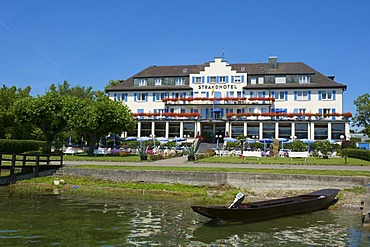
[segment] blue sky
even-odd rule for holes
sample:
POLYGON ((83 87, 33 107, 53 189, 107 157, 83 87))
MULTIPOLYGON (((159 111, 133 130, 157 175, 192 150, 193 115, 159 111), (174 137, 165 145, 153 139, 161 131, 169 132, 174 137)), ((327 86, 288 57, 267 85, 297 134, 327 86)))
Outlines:
POLYGON ((151 65, 173 65, 202 64, 222 55, 225 50, 225 59, 230 63, 238 63, 267 62, 268 56, 277 55, 280 62, 303 62, 326 75, 336 75, 335 81, 349 85, 344 95, 344 111, 356 112, 353 102, 358 96, 370 92, 370 16, 368 12, 370 8, 370 1, 318 0, 302 1, 274 0, 257 1, 245 0, 215 1, 187 0, 169 1, 159 0, 154 1, 130 0, 39 0, 35 1, 23 0, 2 0, 0 6, 0 84, 24 88, 29 84, 32 89, 32 95, 43 94, 51 83, 59 84, 66 80, 72 85, 91 86, 96 90, 103 90, 109 80, 125 79, 151 65))

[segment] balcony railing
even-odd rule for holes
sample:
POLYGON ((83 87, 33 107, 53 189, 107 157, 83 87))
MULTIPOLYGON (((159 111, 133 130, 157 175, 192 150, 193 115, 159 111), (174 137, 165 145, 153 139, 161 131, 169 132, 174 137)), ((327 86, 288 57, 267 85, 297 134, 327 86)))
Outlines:
POLYGON ((260 104, 272 104, 275 100, 275 98, 269 97, 253 97, 249 98, 243 97, 226 97, 214 98, 198 97, 194 97, 192 98, 166 98, 162 99, 163 102, 169 105, 191 104, 202 105, 207 105, 216 103, 223 104, 241 104, 245 105, 260 104))

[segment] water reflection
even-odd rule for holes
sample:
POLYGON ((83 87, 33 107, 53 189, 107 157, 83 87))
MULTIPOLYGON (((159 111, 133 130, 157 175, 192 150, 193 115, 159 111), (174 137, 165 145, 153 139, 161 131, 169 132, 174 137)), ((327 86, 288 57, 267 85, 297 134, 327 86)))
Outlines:
POLYGON ((41 246, 59 245, 66 246, 283 246, 370 246, 369 233, 361 229, 361 212, 355 212, 334 210, 324 211, 251 224, 229 223, 209 221, 206 218, 192 212, 190 206, 192 201, 150 200, 139 197, 105 198, 93 198, 78 196, 52 195, 15 195, 0 190, 0 246, 22 246, 26 245, 41 246))

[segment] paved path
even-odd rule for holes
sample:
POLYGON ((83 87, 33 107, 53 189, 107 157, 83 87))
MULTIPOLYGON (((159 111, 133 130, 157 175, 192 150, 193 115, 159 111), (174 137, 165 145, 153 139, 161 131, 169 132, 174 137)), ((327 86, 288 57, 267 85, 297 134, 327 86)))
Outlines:
POLYGON ((136 166, 159 166, 182 167, 203 167, 226 168, 239 168, 276 169, 293 169, 316 170, 338 170, 345 171, 343 170, 356 171, 370 171, 370 166, 346 166, 338 165, 340 166, 330 165, 293 165, 259 164, 253 164, 231 163, 196 163, 188 162, 186 156, 175 158, 160 160, 152 162, 118 162, 96 161, 64 161, 65 166, 90 165, 98 164, 101 165, 109 165, 136 166))

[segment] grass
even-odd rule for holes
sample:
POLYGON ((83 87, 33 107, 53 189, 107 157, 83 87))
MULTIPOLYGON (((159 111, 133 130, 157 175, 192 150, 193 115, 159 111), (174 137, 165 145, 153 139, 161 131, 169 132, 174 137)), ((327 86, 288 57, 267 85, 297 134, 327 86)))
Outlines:
POLYGON ((83 153, 81 154, 69 155, 65 155, 63 156, 63 160, 72 161, 99 161, 118 162, 140 162, 140 157, 139 155, 135 155, 117 156, 110 155, 102 156, 104 155, 94 156, 83 153))
POLYGON ((267 157, 259 158, 251 157, 247 157, 244 159, 234 156, 213 156, 199 160, 195 161, 198 163, 235 163, 258 164, 275 164, 284 165, 282 164, 289 165, 337 165, 360 166, 370 166, 370 161, 352 158, 348 158, 346 165, 344 158, 332 158, 326 159, 314 157, 307 158, 306 162, 303 158, 295 158, 291 159, 287 157, 281 158, 282 157, 277 158, 267 157))
POLYGON ((366 171, 334 170, 315 170, 299 169, 298 165, 296 169, 279 169, 245 168, 234 168, 222 167, 224 168, 216 167, 197 167, 196 165, 193 167, 174 167, 152 166, 140 166, 102 165, 97 164, 95 165, 86 165, 72 166, 69 168, 103 169, 126 170, 152 170, 175 171, 189 171, 222 172, 242 172, 251 173, 274 174, 291 174, 295 175, 299 174, 302 175, 314 175, 337 176, 370 176, 370 171, 366 171))

